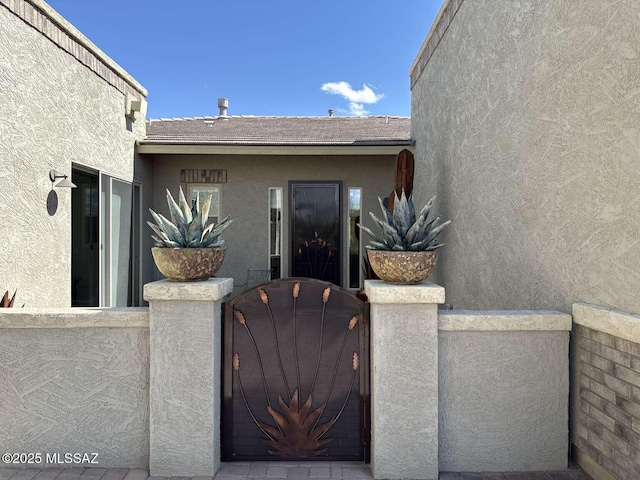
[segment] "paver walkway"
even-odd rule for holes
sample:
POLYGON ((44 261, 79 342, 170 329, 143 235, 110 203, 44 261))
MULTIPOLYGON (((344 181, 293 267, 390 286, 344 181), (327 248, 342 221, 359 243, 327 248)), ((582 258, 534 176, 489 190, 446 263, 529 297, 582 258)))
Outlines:
MULTIPOLYGON (((263 480, 371 480, 371 473, 368 465, 355 462, 256 462, 252 463, 224 463, 214 480, 244 480, 248 479, 263 480)), ((152 477, 147 470, 137 469, 66 468, 18 469, 0 468, 0 480, 165 480, 167 477, 152 477)), ((550 472, 502 473, 440 473, 440 480, 593 480, 578 467, 573 466, 567 470, 550 472)), ((169 477, 174 480, 212 480, 212 477, 169 477)))

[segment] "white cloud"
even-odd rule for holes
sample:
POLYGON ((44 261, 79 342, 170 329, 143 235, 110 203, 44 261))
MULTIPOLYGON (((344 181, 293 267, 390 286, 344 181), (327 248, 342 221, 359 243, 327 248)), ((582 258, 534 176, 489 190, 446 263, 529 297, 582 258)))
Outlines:
POLYGON ((349 113, 355 116, 365 116, 369 114, 370 112, 365 109, 363 104, 354 102, 350 102, 349 105, 349 113))
POLYGON ((352 115, 361 116, 367 115, 369 113, 364 107, 365 104, 372 104, 377 103, 380 99, 384 98, 384 94, 376 94, 371 87, 365 84, 361 90, 354 90, 349 83, 343 81, 341 82, 329 82, 322 85, 321 90, 327 93, 341 96, 349 101, 349 111, 352 115))

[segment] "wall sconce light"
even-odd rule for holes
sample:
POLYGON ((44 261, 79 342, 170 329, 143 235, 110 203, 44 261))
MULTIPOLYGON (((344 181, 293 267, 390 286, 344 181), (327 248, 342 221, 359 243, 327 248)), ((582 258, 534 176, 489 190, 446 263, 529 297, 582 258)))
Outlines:
POLYGON ((57 179, 61 178, 62 180, 58 182, 55 186, 56 187, 77 188, 77 186, 69 180, 67 175, 61 174, 52 168, 49 173, 49 177, 52 183, 53 184, 57 179))

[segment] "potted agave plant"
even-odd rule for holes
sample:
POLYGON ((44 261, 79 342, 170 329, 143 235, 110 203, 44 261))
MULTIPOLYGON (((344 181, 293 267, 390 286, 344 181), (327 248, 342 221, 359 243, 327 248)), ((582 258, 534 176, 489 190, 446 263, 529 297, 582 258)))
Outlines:
POLYGON ((233 221, 227 217, 217 224, 213 222, 207 224, 212 197, 208 197, 202 205, 199 194, 193 205, 189 206, 180 186, 178 203, 167 189, 167 199, 171 220, 149 209, 157 224, 147 222, 155 233, 152 237, 155 241, 155 246, 152 250, 152 254, 157 267, 163 275, 172 280, 185 281, 203 280, 213 276, 221 266, 225 253, 224 240, 218 238, 233 221))
POLYGON ((435 196, 427 203, 417 215, 415 209, 412 195, 407 198, 403 189, 400 199, 394 191, 393 213, 383 203, 378 197, 383 215, 383 219, 378 218, 370 212, 371 217, 380 228, 381 235, 376 234, 368 228, 358 224, 372 239, 367 247, 368 251, 368 258, 372 268, 379 278, 388 283, 405 284, 417 284, 426 278, 435 266, 437 258, 436 250, 444 245, 437 243, 437 236, 451 223, 451 219, 438 225, 441 217, 428 221, 429 214, 433 207, 435 196))

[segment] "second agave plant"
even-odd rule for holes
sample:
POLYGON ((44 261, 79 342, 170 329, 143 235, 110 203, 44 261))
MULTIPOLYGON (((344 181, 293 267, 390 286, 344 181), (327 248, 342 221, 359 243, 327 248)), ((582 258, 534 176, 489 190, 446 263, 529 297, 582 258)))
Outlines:
POLYGON ((370 215, 380 230, 379 234, 364 226, 357 225, 371 237, 370 244, 366 246, 369 260, 374 271, 381 279, 389 283, 409 284, 418 283, 427 277, 435 265, 437 257, 435 250, 445 245, 437 241, 438 235, 450 224, 451 220, 439 224, 440 216, 429 221, 429 216, 434 204, 435 196, 416 214, 412 195, 407 198, 403 190, 400 199, 394 191, 395 199, 392 213, 379 198, 383 218, 379 219, 372 212, 370 215))
POLYGON ((212 197, 210 196, 202 203, 199 194, 191 206, 189 205, 180 186, 178 202, 174 199, 169 190, 167 190, 167 201, 171 219, 157 213, 150 209, 150 213, 157 223, 147 222, 155 233, 152 237, 156 243, 152 253, 158 269, 169 279, 183 281, 203 280, 213 276, 221 266, 225 253, 224 240, 219 238, 231 223, 231 219, 227 217, 217 224, 208 220, 212 197))

